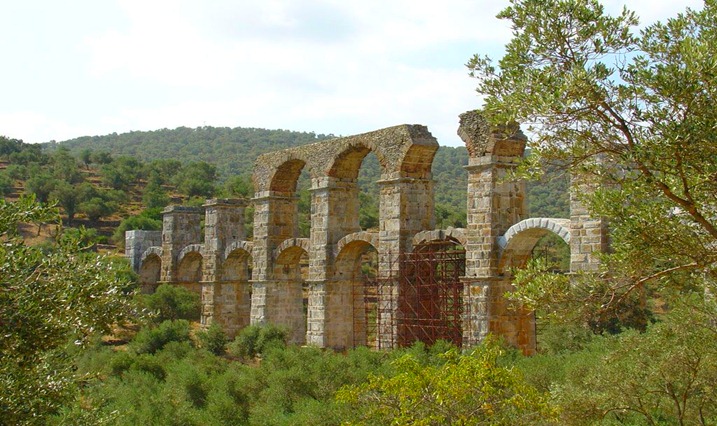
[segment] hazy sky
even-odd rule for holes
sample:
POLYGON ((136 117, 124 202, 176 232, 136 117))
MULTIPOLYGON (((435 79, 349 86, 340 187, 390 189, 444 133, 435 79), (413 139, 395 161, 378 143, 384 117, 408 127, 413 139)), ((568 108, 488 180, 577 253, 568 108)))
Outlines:
MULTIPOLYGON (((30 142, 59 141, 81 136, 165 128, 206 126, 255 127, 351 135, 403 123, 426 125, 442 145, 461 145, 456 133, 458 114, 481 105, 464 65, 475 52, 499 57, 510 35, 508 24, 494 17, 508 3, 503 1, 423 0, 193 0, 158 1, 148 0, 3 0, 0 7, 0 134, 30 142)), ((701 8, 698 0, 606 1, 607 8, 614 12, 626 4, 647 23, 673 16, 687 6, 701 8)))

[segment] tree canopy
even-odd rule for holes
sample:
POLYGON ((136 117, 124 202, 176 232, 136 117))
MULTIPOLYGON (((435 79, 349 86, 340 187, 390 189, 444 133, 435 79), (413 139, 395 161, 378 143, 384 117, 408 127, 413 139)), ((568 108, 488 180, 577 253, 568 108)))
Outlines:
POLYGON ((493 124, 524 123, 531 136, 532 157, 524 166, 524 172, 534 171, 544 163, 568 166, 593 215, 610 219, 613 253, 604 258, 611 284, 605 302, 622 300, 635 290, 653 283, 669 284, 673 288, 716 279, 717 247, 717 115, 713 106, 717 93, 717 61, 714 55, 717 38, 716 2, 707 0, 702 10, 689 10, 663 23, 656 23, 638 31, 636 14, 625 9, 618 16, 609 16, 596 0, 545 1, 541 0, 514 0, 498 17, 512 21, 513 38, 506 47, 506 54, 497 64, 487 57, 474 56, 467 66, 478 80, 478 92, 487 97, 482 111, 493 124))
POLYGON ((45 416, 53 413, 73 396, 72 389, 78 379, 73 373, 71 352, 67 346, 82 346, 94 333, 109 333, 111 325, 130 315, 132 306, 128 297, 132 292, 132 285, 126 279, 125 271, 107 258, 83 251, 81 235, 76 237, 59 238, 56 245, 44 250, 39 247, 28 246, 16 233, 20 223, 60 223, 56 208, 40 206, 32 197, 25 197, 13 204, 0 199, 0 265, 2 278, 0 285, 0 330, 0 417, 4 424, 44 423, 45 416))

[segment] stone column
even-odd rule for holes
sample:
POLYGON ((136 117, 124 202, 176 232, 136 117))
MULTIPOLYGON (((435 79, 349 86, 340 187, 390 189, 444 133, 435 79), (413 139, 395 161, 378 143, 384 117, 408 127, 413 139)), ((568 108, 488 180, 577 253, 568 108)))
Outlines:
POLYGON ((177 266, 178 256, 181 250, 188 245, 199 243, 201 239, 201 218, 202 208, 179 206, 168 206, 163 211, 162 248, 162 271, 160 277, 160 281, 167 282, 172 282, 177 280, 177 266))
POLYGON ((244 313, 240 312, 240 308, 248 306, 249 302, 244 299, 249 297, 250 289, 248 281, 243 282, 231 281, 227 282, 223 273, 224 265, 224 257, 226 250, 231 244, 244 240, 245 236, 244 227, 244 211, 246 204, 245 200, 233 199, 210 199, 204 204, 205 212, 205 235, 202 289, 202 315, 201 322, 204 327, 208 327, 214 321, 220 324, 229 337, 233 337, 240 328, 246 325, 241 318, 250 316, 248 312, 244 313))
POLYGON ((284 287, 281 282, 277 282, 273 274, 274 262, 273 255, 275 250, 285 239, 298 237, 298 198, 292 193, 273 191, 264 191, 256 194, 253 200, 255 209, 254 218, 254 244, 252 256, 253 263, 252 280, 251 324, 262 324, 276 322, 274 317, 279 314, 283 301, 279 299, 287 294, 283 291, 284 287))
POLYGON ((312 206, 309 263, 309 289, 306 343, 314 346, 341 348, 346 347, 346 339, 338 333, 331 333, 333 341, 327 340, 327 330, 328 326, 350 333, 353 324, 352 295, 351 283, 341 283, 335 280, 334 254, 338 241, 346 235, 360 230, 358 214, 358 188, 355 179, 342 179, 331 177, 323 177, 312 180, 312 206))
POLYGON ((463 341, 466 346, 477 345, 490 332, 502 335, 510 342, 517 345, 525 314, 509 309, 502 296, 510 287, 510 278, 504 277, 499 269, 499 251, 498 238, 512 225, 527 217, 524 182, 505 181, 508 174, 522 160, 526 139, 517 126, 492 129, 482 117, 473 111, 461 115, 461 123, 458 133, 466 144, 469 154, 467 199, 466 262, 466 275, 463 279, 464 285, 464 332, 463 341))
POLYGON ((593 191, 594 186, 584 183, 580 183, 573 179, 570 191, 570 233, 571 237, 570 244, 571 257, 570 262, 570 272, 595 271, 599 268, 600 260, 597 254, 609 251, 609 236, 607 220, 603 218, 595 218, 590 215, 588 210, 582 201, 584 195, 593 191))
POLYGON ((433 184, 431 178, 414 178, 382 176, 382 180, 378 182, 381 190, 378 259, 378 278, 384 282, 380 287, 377 343, 380 348, 393 348, 400 342, 402 330, 399 326, 403 317, 399 307, 400 279, 400 256, 409 250, 413 236, 420 231, 431 229, 435 226, 433 192, 433 184))

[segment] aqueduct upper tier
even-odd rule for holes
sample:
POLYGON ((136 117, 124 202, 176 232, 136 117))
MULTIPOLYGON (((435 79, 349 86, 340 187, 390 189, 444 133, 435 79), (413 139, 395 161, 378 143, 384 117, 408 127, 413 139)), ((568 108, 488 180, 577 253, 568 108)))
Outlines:
POLYGON ((403 125, 261 155, 256 162, 253 175, 255 191, 253 200, 208 200, 202 209, 173 206, 164 210, 162 231, 128 231, 126 251, 147 292, 160 283, 180 284, 202 295, 202 325, 218 322, 231 336, 249 324, 276 323, 291 329, 291 341, 336 349, 364 345, 385 348, 421 340, 429 343, 443 337, 462 345, 475 345, 490 332, 501 335, 528 354, 535 350, 534 314, 508 308, 502 296, 510 287, 511 267, 524 265, 540 236, 551 232, 560 236, 571 247, 571 271, 596 269, 597 253, 607 248, 607 230, 603 221, 590 218, 576 196, 572 196, 570 218, 528 218, 524 182, 505 180, 523 157, 526 139, 517 126, 490 128, 480 114, 469 112, 461 115, 459 134, 469 150, 466 229, 435 229, 431 165, 439 145, 424 125, 403 125), (362 230, 359 225, 358 171, 367 153, 374 152, 381 168, 378 230, 362 230), (310 238, 298 238, 297 180, 304 169, 311 178, 310 238), (362 260, 370 251, 377 254, 377 278, 369 283, 361 271, 362 260), (254 238, 247 242, 244 229, 244 210, 250 202, 254 207, 254 238), (201 217, 205 222, 202 238, 201 217))

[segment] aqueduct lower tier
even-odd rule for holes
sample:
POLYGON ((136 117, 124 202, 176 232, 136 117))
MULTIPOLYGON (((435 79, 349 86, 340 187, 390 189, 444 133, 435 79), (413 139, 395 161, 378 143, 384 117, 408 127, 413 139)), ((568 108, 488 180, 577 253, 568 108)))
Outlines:
POLYGON ((463 345, 476 345, 489 333, 500 335, 528 354, 536 350, 534 314, 509 307, 502 295, 511 288, 511 267, 524 265, 540 237, 553 232, 571 246, 571 272, 597 268, 596 254, 607 249, 607 230, 604 221, 591 218, 576 197, 571 195, 570 218, 528 218, 524 181, 506 181, 507 173, 517 166, 524 153, 526 138, 518 128, 491 129, 474 111, 462 114, 458 133, 465 142, 469 155, 467 191, 467 228, 435 230, 431 166, 438 144, 423 125, 403 125, 261 155, 254 167, 254 238, 247 242, 243 225, 247 200, 208 200, 203 209, 172 206, 163 211, 163 231, 129 231, 126 236, 126 252, 146 291, 163 282, 183 286, 202 294, 202 325, 218 322, 230 336, 249 324, 273 323, 289 327, 292 342, 340 349, 361 345, 388 348, 421 340, 429 343, 443 337, 463 345), (363 232, 359 225, 357 176, 363 159, 370 152, 375 153, 381 167, 379 229, 363 232), (311 238, 298 238, 297 180, 304 169, 311 177, 311 238), (361 270, 362 257, 374 250, 377 257, 377 278, 368 284, 361 270), (200 222, 205 218, 203 244, 200 222))

